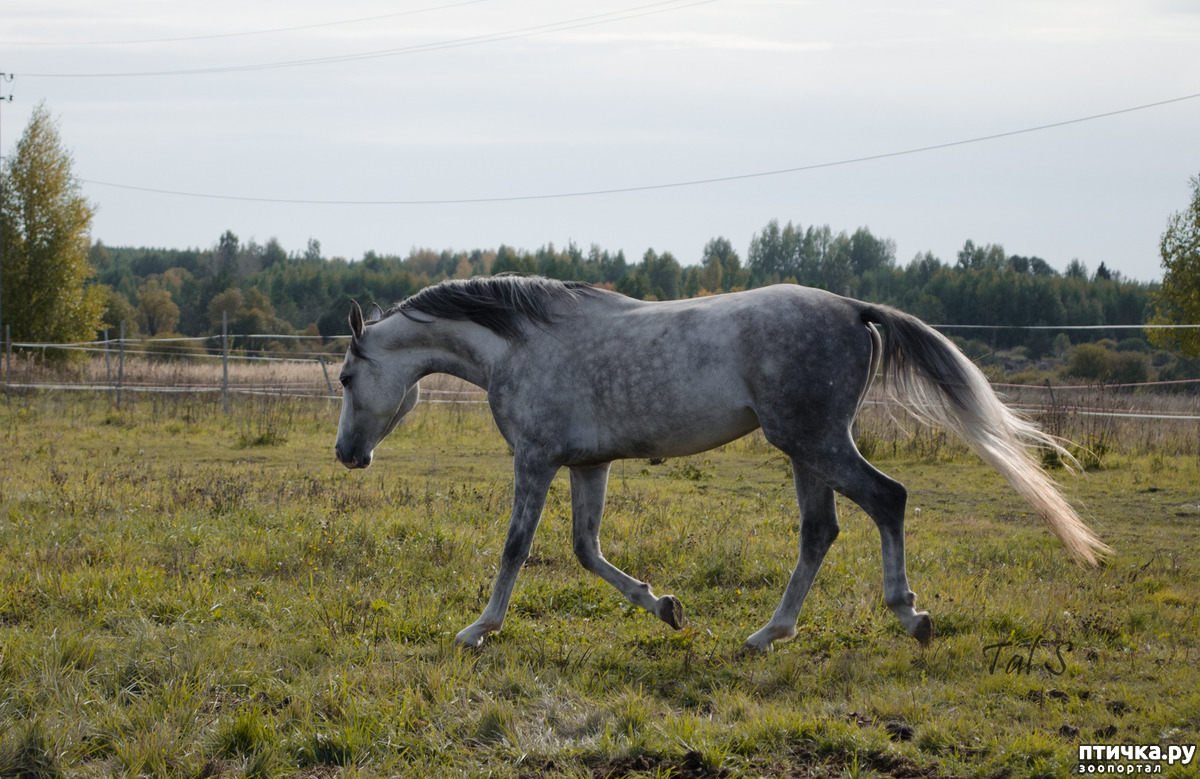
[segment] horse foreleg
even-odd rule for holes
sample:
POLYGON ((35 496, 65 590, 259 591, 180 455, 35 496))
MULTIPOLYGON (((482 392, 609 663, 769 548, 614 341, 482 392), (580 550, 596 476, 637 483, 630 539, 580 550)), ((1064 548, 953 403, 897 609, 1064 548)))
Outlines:
POLYGON ((656 597, 647 584, 631 577, 608 562, 601 553, 598 535, 603 513, 610 463, 595 466, 570 468, 573 524, 573 549, 583 567, 608 582, 634 604, 657 616, 673 628, 678 629, 685 623, 682 603, 672 595, 656 597))
POLYGON ((515 469, 515 490, 514 505, 508 532, 492 594, 480 618, 457 634, 454 643, 468 647, 479 647, 487 634, 499 631, 502 627, 513 589, 520 570, 528 557, 535 533, 540 520, 549 486, 557 470, 554 466, 531 466, 518 463, 515 469))
POLYGON ((796 633, 796 624, 802 605, 827 552, 839 533, 839 529, 834 492, 829 486, 812 475, 794 458, 792 464, 801 520, 799 560, 788 582, 783 598, 767 625, 750 636, 745 643, 745 649, 762 652, 770 651, 773 642, 793 638, 796 633))

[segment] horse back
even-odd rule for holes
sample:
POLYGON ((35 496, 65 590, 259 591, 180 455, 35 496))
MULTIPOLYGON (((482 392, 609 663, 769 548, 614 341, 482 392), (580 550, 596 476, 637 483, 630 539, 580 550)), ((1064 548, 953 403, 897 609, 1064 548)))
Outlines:
POLYGON ((702 451, 735 439, 783 413, 818 420, 831 414, 853 415, 871 369, 872 340, 855 301, 817 290, 787 284, 744 292, 683 301, 639 302, 610 295, 584 301, 552 326, 536 330, 506 363, 505 376, 492 384, 491 398, 498 425, 511 442, 534 434, 548 446, 563 440, 565 456, 581 461, 633 456, 674 456, 702 451))

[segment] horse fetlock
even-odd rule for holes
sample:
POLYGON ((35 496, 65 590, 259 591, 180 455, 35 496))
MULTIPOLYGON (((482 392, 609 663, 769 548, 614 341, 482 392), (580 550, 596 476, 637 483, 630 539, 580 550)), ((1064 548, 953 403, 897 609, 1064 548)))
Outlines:
POLYGON ((683 604, 674 595, 666 595, 659 598, 656 604, 656 615, 674 629, 681 629, 686 623, 683 604))
POLYGON ((916 597, 915 593, 907 589, 903 594, 887 599, 887 606, 894 612, 901 613, 899 612, 910 611, 915 607, 916 597))

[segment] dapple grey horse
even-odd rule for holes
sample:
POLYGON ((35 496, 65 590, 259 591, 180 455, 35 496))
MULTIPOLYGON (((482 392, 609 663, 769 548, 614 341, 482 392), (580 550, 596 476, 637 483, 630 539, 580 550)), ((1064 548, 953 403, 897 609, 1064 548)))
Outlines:
POLYGON ((682 603, 672 595, 655 596, 650 587, 605 560, 598 539, 610 465, 615 459, 685 456, 720 446, 761 427, 767 440, 790 457, 800 513, 800 557, 772 619, 746 640, 746 648, 763 651, 795 635, 800 608, 826 553, 839 533, 834 491, 857 503, 875 521, 881 536, 885 601, 910 635, 925 645, 934 638, 933 620, 918 610, 906 576, 904 544, 905 488, 870 465, 857 451, 850 429, 879 367, 894 398, 922 421, 950 428, 1008 480, 1044 519, 1073 557, 1091 564, 1110 551, 1081 520, 1029 453, 1030 446, 1051 447, 1066 455, 1059 443, 1000 402, 981 372, 946 337, 904 312, 792 284, 680 301, 644 302, 591 286, 532 277, 504 276, 449 281, 427 288, 367 322, 356 302, 349 313, 352 338, 340 377, 345 392, 334 453, 347 468, 367 468, 375 447, 419 400, 419 379, 434 372, 451 374, 485 389, 496 424, 514 454, 514 506, 493 592, 480 618, 457 634, 456 643, 474 648, 501 628, 518 573, 529 553, 550 483, 562 466, 570 472, 574 551, 583 567, 601 577, 634 603, 677 629, 684 623, 682 603))

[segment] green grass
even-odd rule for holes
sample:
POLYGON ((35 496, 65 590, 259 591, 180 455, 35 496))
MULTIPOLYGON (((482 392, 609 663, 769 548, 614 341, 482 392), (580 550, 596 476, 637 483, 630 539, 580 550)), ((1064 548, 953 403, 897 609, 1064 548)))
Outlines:
POLYGON ((933 437, 908 443, 875 440, 873 460, 910 488, 908 569, 921 606, 933 612, 940 632, 931 649, 921 650, 883 606, 877 532, 857 507, 841 502, 843 531, 805 604, 796 638, 765 657, 738 657, 740 642, 771 616, 796 557, 797 518, 786 461, 757 435, 694 459, 615 464, 602 540, 611 561, 685 603, 692 623, 679 633, 630 605, 572 558, 566 474, 554 484, 533 554, 519 581, 505 628, 478 652, 460 652, 449 639, 478 615, 490 591, 511 498, 511 458, 482 407, 421 406, 379 450, 372 469, 348 473, 332 459, 337 407, 318 403, 281 409, 245 402, 228 417, 207 401, 138 398, 118 411, 105 400, 48 395, 0 406, 0 776, 831 776, 1059 777, 1072 771, 1079 743, 1200 744, 1200 565, 1197 561, 1200 466, 1195 457, 1109 450, 1102 467, 1079 479, 1063 475, 1067 492, 1120 555, 1098 572, 1075 567, 1001 479, 955 444, 933 437))

